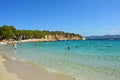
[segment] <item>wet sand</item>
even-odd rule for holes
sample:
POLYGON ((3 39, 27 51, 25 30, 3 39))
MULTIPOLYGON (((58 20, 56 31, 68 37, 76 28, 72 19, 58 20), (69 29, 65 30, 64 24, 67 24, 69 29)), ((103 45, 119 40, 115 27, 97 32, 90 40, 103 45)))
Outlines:
POLYGON ((50 72, 42 68, 36 67, 33 65, 26 62, 23 62, 16 60, 11 59, 7 57, 8 58, 4 57, 5 58, 0 57, 0 80, 76 80, 70 76, 56 73, 54 72, 50 72))
POLYGON ((0 80, 22 80, 20 79, 19 79, 17 75, 8 71, 4 64, 4 62, 7 60, 1 56, 0 57, 0 80))

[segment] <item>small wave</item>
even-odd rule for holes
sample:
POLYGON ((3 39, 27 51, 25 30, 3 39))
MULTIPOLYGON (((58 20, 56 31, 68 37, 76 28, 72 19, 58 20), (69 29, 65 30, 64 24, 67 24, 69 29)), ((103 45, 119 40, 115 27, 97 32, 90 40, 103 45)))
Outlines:
POLYGON ((75 80, 83 80, 81 79, 76 77, 70 74, 63 72, 52 69, 47 68, 43 68, 47 71, 50 72, 55 73, 66 76, 73 78, 75 80))
POLYGON ((53 69, 43 68, 49 72, 59 73, 59 72, 53 69))
POLYGON ((21 62, 26 62, 28 60, 24 59, 20 59, 21 62))
POLYGON ((14 57, 11 57, 12 60, 18 60, 14 57))
POLYGON ((75 77, 75 80, 83 80, 81 78, 75 77))

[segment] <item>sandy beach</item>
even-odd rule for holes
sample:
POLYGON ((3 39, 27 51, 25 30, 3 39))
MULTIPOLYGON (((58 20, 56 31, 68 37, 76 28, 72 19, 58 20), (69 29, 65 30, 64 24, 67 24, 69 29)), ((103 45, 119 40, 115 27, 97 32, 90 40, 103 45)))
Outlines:
POLYGON ((27 62, 23 62, 16 60, 14 60, 5 56, 2 56, 1 54, 0 59, 0 80, 73 80, 75 79, 69 76, 56 73, 47 71, 47 70, 37 67, 33 66, 35 65, 29 64, 27 62))
POLYGON ((8 71, 4 64, 4 62, 7 60, 1 56, 0 57, 0 80, 22 80, 20 79, 19 79, 17 75, 8 71))

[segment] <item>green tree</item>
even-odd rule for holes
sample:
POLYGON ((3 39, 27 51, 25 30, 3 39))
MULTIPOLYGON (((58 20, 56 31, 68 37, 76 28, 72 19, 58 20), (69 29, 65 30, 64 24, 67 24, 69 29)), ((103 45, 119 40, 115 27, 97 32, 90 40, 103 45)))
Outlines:
POLYGON ((10 26, 4 25, 0 27, 0 37, 3 39, 9 39, 15 37, 15 34, 16 28, 15 28, 12 26, 10 26))
POLYGON ((24 38, 25 39, 36 38, 40 39, 38 38, 42 38, 46 36, 44 35, 49 35, 47 36, 51 35, 56 36, 56 35, 61 36, 68 38, 77 37, 82 38, 82 36, 78 34, 72 33, 66 33, 62 31, 51 31, 43 30, 45 31, 35 30, 15 30, 17 29, 13 26, 12 26, 2 25, 4 26, 0 26, 0 38, 3 39, 15 39, 19 40, 24 38))

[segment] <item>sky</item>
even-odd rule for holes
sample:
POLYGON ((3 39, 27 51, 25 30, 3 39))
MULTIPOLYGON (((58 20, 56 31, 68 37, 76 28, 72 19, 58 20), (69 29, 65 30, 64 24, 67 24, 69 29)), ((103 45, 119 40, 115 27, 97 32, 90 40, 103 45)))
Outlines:
POLYGON ((69 32, 80 34, 85 36, 96 35, 101 35, 116 34, 120 34, 120 0, 0 0, 0 26, 5 25, 12 25, 16 27, 18 29, 40 30, 60 31, 69 32))

